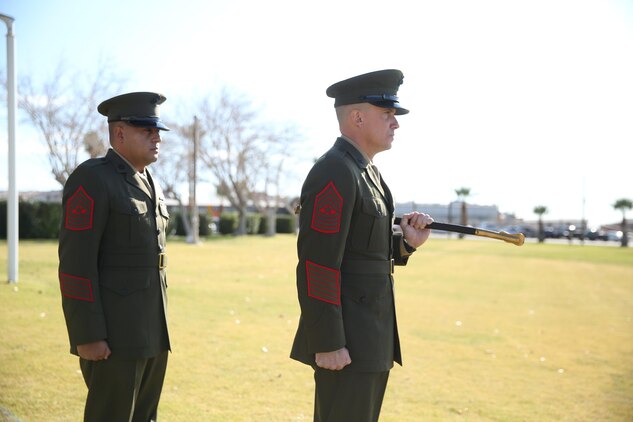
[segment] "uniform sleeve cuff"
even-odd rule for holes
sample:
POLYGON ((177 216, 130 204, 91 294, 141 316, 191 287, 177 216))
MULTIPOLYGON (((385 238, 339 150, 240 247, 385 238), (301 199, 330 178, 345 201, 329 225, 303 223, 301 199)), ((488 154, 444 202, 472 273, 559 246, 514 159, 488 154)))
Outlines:
POLYGON ((407 253, 411 254, 417 250, 415 247, 411 246, 407 243, 406 239, 403 238, 403 245, 407 253))

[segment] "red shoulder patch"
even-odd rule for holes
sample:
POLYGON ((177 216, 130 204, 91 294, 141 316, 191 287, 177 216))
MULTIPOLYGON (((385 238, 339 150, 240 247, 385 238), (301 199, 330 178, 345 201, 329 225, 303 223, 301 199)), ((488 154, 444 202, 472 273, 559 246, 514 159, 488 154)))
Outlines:
POLYGON ((74 194, 67 201, 65 213, 65 228, 71 230, 87 230, 92 228, 93 224, 94 201, 86 192, 81 185, 74 194))
POLYGON ((311 228, 319 232, 329 234, 338 233, 340 229, 341 214, 343 205, 343 199, 336 188, 332 181, 316 196, 312 217, 311 228))
POLYGON ((61 292, 63 296, 73 299, 81 300, 90 302, 94 302, 91 279, 60 273, 59 275, 61 292))
POLYGON ((308 296, 322 301, 336 305, 340 305, 340 271, 320 265, 310 261, 306 261, 306 269, 308 289, 308 296))

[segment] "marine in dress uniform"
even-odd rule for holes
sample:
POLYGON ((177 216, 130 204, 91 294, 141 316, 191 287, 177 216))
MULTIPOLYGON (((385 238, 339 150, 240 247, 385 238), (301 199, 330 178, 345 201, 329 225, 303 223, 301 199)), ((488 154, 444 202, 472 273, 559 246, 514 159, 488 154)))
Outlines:
POLYGON ((108 117, 111 148, 103 158, 90 159, 78 166, 70 176, 63 189, 63 217, 59 242, 59 278, 63 309, 69 336, 71 353, 80 356, 80 365, 88 391, 84 414, 85 421, 131 421, 146 422, 155 419, 170 348, 167 319, 165 232, 169 216, 162 191, 145 166, 157 159, 161 130, 169 130, 159 118, 159 105, 166 100, 160 93, 136 92, 118 96, 105 101, 98 106, 98 111, 108 117))
POLYGON ((394 130, 399 126, 394 116, 409 113, 400 104, 396 95, 404 76, 399 70, 384 70, 357 76, 337 83, 326 89, 327 96, 334 98, 342 136, 338 138, 330 150, 317 160, 304 182, 300 199, 300 227, 297 246, 299 260, 296 271, 297 288, 301 314, 291 353, 292 358, 315 368, 315 421, 374 421, 378 419, 390 369, 394 362, 402 363, 396 320, 392 275, 395 265, 406 265, 410 255, 427 239, 429 230, 423 227, 433 220, 428 214, 414 213, 403 216, 403 227, 394 226, 394 203, 390 190, 371 161, 376 153, 390 148, 394 130))

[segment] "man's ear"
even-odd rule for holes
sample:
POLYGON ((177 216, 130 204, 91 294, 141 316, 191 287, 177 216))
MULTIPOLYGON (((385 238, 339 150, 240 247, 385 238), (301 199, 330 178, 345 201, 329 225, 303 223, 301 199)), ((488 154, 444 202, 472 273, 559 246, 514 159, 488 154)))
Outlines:
POLYGON ((358 126, 362 125, 363 119, 362 112, 358 109, 353 109, 351 113, 351 118, 353 122, 356 126, 358 126))
POLYGON ((113 137, 112 141, 118 143, 122 142, 125 138, 124 133, 124 129, 123 125, 119 124, 116 124, 113 128, 113 137))

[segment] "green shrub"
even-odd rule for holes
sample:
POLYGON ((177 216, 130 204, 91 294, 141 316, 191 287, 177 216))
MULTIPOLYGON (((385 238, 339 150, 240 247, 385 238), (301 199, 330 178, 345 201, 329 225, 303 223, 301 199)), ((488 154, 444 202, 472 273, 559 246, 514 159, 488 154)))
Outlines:
POLYGON ((5 201, 1 201, 0 204, 0 239, 6 239, 7 237, 7 202, 5 201))
POLYGON ((276 220, 276 233, 295 233, 296 229, 296 220, 294 215, 277 215, 276 220))
POLYGON ((264 213, 261 217, 258 233, 256 233, 261 235, 267 233, 268 223, 268 219, 266 215, 264 213))
MULTIPOLYGON (((185 224, 183 215, 179 212, 174 211, 170 214, 170 218, 169 225, 167 231, 168 235, 182 236, 186 236, 185 224)), ((209 236, 213 234, 210 225, 213 222, 210 216, 206 214, 199 214, 199 228, 198 232, 199 236, 209 236)))
POLYGON ((62 216, 62 209, 61 204, 41 202, 34 203, 29 203, 30 207, 30 213, 32 220, 32 225, 30 233, 28 233, 29 237, 35 239, 55 239, 59 238, 62 216))
POLYGON ((238 226, 239 216, 235 213, 222 213, 220 217, 219 226, 218 230, 220 234, 224 235, 233 234, 236 230, 238 226))
POLYGON ((204 236, 204 237, 212 235, 212 231, 210 225, 212 224, 212 220, 210 216, 206 214, 200 214, 199 217, 199 236, 204 236))
POLYGON ((246 233, 249 235, 258 234, 260 230, 262 218, 261 214, 248 214, 246 220, 246 233))
POLYGON ((180 226, 182 225, 181 217, 181 213, 177 211, 171 211, 168 224, 166 231, 167 236, 177 235, 178 231, 182 229, 180 226))
MULTIPOLYGON (((18 207, 18 227, 20 239, 54 239, 58 238, 62 219, 62 210, 61 205, 57 203, 39 202, 19 202, 18 207)), ((0 203, 0 238, 6 239, 7 235, 7 203, 4 201, 0 203)))

